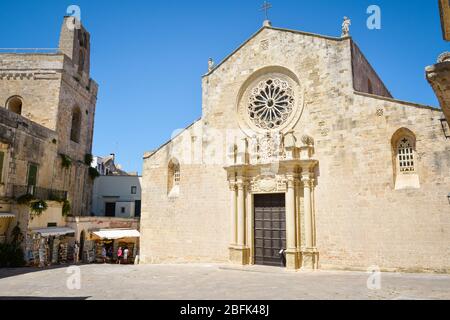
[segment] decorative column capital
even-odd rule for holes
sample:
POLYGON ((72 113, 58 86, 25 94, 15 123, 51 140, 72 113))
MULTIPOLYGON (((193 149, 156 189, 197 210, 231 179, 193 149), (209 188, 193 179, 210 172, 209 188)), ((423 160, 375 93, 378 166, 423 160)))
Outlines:
POLYGON ((312 174, 312 173, 308 171, 309 172, 302 172, 301 176, 301 180, 304 184, 309 186, 309 185, 313 179, 312 174))
POLYGON ((238 178, 235 184, 238 190, 242 191, 243 189, 244 191, 247 185, 247 181, 242 177, 238 177, 238 178))
POLYGON ((230 191, 235 192, 237 188, 237 183, 234 181, 230 181, 229 184, 229 189, 230 191))
POLYGON ((287 188, 290 189, 294 189, 296 184, 297 178, 296 180, 295 176, 291 175, 289 176, 287 176, 286 179, 287 188))

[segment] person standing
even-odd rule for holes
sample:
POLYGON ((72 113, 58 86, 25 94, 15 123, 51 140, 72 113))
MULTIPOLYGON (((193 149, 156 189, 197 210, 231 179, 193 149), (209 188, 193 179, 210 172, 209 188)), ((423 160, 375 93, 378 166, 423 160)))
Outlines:
POLYGON ((121 264, 123 256, 123 252, 122 247, 119 247, 117 255, 118 257, 117 263, 120 264, 121 264))
POLYGON ((39 252, 39 268, 43 268, 45 267, 46 253, 45 240, 43 237, 40 241, 39 252))
POLYGON ((103 246, 102 249, 102 255, 103 263, 106 264, 107 256, 107 252, 105 246, 103 246))
POLYGON ((74 246, 74 250, 73 259, 74 264, 78 264, 79 256, 79 247, 78 242, 75 242, 74 246))
POLYGON ((123 253, 123 255, 124 263, 127 264, 128 262, 129 251, 128 247, 126 247, 123 253))

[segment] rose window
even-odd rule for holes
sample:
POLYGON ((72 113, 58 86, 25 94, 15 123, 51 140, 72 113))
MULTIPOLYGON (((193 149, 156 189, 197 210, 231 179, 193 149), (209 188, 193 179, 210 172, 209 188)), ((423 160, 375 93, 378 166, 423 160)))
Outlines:
POLYGON ((284 124, 288 120, 292 113, 294 108, 294 91, 288 82, 278 79, 270 79, 260 82, 252 91, 249 100, 248 111, 250 118, 255 125, 260 128, 266 130, 271 130, 276 129, 284 124))

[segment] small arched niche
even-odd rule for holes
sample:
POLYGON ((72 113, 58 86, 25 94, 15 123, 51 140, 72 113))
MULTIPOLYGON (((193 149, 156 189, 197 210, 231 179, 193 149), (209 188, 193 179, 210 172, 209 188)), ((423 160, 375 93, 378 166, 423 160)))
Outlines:
POLYGON ((14 97, 9 98, 6 103, 6 108, 12 112, 20 115, 22 114, 23 100, 21 97, 17 96, 12 96, 14 97))
POLYGON ((79 107, 75 107, 73 110, 72 114, 72 118, 71 133, 70 137, 72 141, 78 143, 80 142, 81 126, 81 122, 82 116, 81 111, 79 107))
POLYGON ((78 73, 81 74, 83 73, 85 62, 85 55, 84 51, 80 49, 79 54, 78 69, 78 73))

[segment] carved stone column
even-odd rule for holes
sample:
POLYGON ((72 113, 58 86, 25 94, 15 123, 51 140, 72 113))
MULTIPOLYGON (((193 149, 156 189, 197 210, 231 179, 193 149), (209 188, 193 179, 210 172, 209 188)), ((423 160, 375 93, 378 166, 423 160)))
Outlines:
POLYGON ((295 180, 294 176, 290 176, 287 181, 286 204, 286 224, 287 240, 286 263, 287 269, 296 270, 299 268, 299 251, 297 247, 297 239, 296 234, 297 234, 296 211, 295 186, 295 180))
POLYGON ((231 209, 231 239, 230 237, 231 246, 236 246, 237 244, 237 190, 236 186, 237 187, 235 182, 230 182, 230 189, 231 209))
POLYGON ((237 186, 238 188, 238 195, 237 200, 238 204, 237 206, 238 210, 237 215, 238 219, 237 232, 237 245, 241 247, 245 247, 245 185, 243 181, 239 181, 237 186))
POLYGON ((304 188, 304 212, 305 234, 305 243, 302 249, 302 269, 317 269, 318 265, 318 253, 314 243, 314 225, 313 221, 312 190, 312 183, 313 179, 309 168, 304 168, 302 174, 302 180, 304 188))
POLYGON ((250 250, 246 244, 246 209, 245 211, 246 203, 246 199, 245 194, 246 190, 246 186, 245 182, 243 178, 238 178, 237 185, 237 241, 236 245, 230 247, 230 258, 231 262, 236 264, 247 265, 249 262, 249 258, 250 250))
POLYGON ((311 172, 303 172, 302 175, 302 181, 304 189, 304 201, 305 223, 305 246, 308 248, 312 248, 313 244, 312 223, 312 215, 311 192, 311 172))

